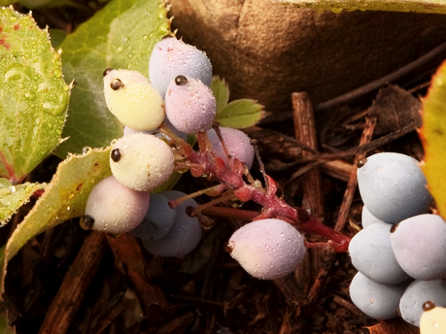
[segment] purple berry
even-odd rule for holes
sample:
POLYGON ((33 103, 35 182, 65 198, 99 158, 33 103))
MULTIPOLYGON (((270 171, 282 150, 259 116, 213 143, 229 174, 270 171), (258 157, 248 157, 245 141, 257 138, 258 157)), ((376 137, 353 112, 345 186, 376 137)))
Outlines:
POLYGON ((114 233, 123 233, 135 229, 141 222, 149 207, 150 194, 146 192, 135 191, 120 184, 112 175, 96 184, 89 195, 86 205, 85 214, 93 219, 93 224, 92 229, 105 232, 114 233))
POLYGON ((157 240, 166 236, 173 226, 175 222, 176 210, 169 207, 167 198, 159 193, 153 193, 150 197, 150 208, 147 212, 142 222, 136 229, 132 231, 132 234, 142 239, 157 240))
POLYGON ((390 235, 391 245, 396 258, 400 265, 411 277, 421 280, 428 280, 446 278, 446 261, 444 260, 446 252, 446 223, 440 216, 432 214, 422 214, 404 220, 394 227, 390 235))
POLYGON ((399 310, 402 318, 407 322, 415 326, 419 326, 419 322, 423 311, 423 304, 428 301, 432 302, 436 305, 441 306, 446 306, 446 282, 442 280, 420 281, 418 280, 413 282, 407 287, 402 296, 399 303, 399 310))
MULTIPOLYGON (((248 166, 248 168, 251 168, 254 158, 255 153, 249 137, 242 131, 232 128, 220 127, 220 131, 221 135, 229 154, 233 157, 239 160, 248 166)), ((215 130, 211 128, 207 133, 210 141, 212 145, 213 149, 217 156, 221 158, 227 163, 227 158, 223 148, 223 146, 215 130)))
POLYGON ((175 128, 180 131, 189 134, 193 134, 202 131, 207 131, 212 127, 216 114, 216 100, 210 88, 203 84, 201 81, 183 76, 177 76, 170 84, 167 91, 165 99, 166 113, 168 119, 175 128))
POLYGON ((406 218, 419 214, 427 212, 432 201, 432 199, 426 187, 426 180, 419 166, 419 162, 412 157, 399 153, 385 152, 369 156, 365 164, 357 170, 358 184, 360 194, 364 203, 374 216, 388 223, 396 223, 406 218))
POLYGON ((212 66, 210 61, 206 54, 195 47, 173 37, 169 37, 158 42, 154 47, 149 62, 149 76, 153 87, 164 97, 170 82, 174 80, 178 75, 182 75, 199 80, 209 87, 212 80, 212 66))
POLYGON ((381 220, 376 217, 369 211, 365 205, 364 204, 362 211, 361 223, 364 229, 373 224, 379 223, 377 224, 385 224, 389 225, 387 223, 381 220))
MULTIPOLYGON (((202 234, 200 223, 196 217, 190 217, 186 212, 186 208, 190 206, 197 206, 196 202, 192 199, 188 199, 175 208, 175 215, 174 224, 166 236, 158 240, 142 239, 144 247, 152 254, 164 257, 177 257, 182 258, 194 250, 200 242, 202 234)), ((168 191, 161 194, 170 200, 176 199, 186 194, 176 191, 168 191)))
POLYGON ((384 284, 399 284, 409 279, 409 277, 402 269, 396 260, 391 247, 390 238, 390 231, 391 225, 378 223, 371 225, 357 233, 350 242, 349 247, 349 252, 353 266, 365 275, 377 282, 384 284))
POLYGON ((397 317, 397 312, 400 298, 404 291, 405 286, 395 285, 389 285, 378 283, 370 279, 366 276, 359 272, 352 279, 349 289, 350 297, 353 303, 364 313, 368 316, 378 320, 384 320, 397 317))
POLYGON ((306 250, 303 237, 291 224, 279 219, 262 219, 246 224, 234 232, 227 245, 230 250, 230 254, 250 275, 259 279, 271 280, 282 277, 294 271, 297 266, 303 259, 306 250))

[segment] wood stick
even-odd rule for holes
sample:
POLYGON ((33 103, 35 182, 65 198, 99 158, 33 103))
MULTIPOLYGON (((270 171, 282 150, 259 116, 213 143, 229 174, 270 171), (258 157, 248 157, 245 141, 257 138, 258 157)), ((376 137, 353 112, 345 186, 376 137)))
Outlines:
POLYGON ((51 304, 39 331, 39 334, 63 334, 67 332, 75 315, 79 308, 89 286, 97 271, 102 258, 105 252, 106 246, 104 234, 99 232, 91 232, 84 241, 83 245, 71 266, 65 275, 63 282, 58 291, 51 304))
POLYGON ((321 166, 322 171, 326 174, 334 178, 347 182, 349 180, 353 167, 354 169, 353 165, 342 160, 334 160, 332 161, 328 161, 323 163, 321 166))
MULTIPOLYGON (((295 135, 297 140, 317 152, 318 148, 313 108, 309 97, 306 92, 296 92, 292 94, 292 99, 294 126, 295 135)), ((324 212, 323 205, 323 197, 321 189, 321 182, 320 171, 318 167, 315 167, 307 173, 305 177, 302 181, 303 193, 302 208, 310 210, 311 215, 322 217, 324 212)), ((313 155, 306 151, 302 151, 302 156, 306 157, 313 155)))
MULTIPOLYGON (((357 183, 357 178, 356 174, 358 162, 366 156, 366 152, 362 152, 357 154, 354 159, 353 169, 351 171, 341 206, 339 210, 337 220, 334 229, 335 231, 340 232, 344 228, 351 206, 356 189, 357 183)), ((367 117, 365 127, 361 136, 359 145, 365 145, 371 141, 376 124, 376 118, 367 117)))

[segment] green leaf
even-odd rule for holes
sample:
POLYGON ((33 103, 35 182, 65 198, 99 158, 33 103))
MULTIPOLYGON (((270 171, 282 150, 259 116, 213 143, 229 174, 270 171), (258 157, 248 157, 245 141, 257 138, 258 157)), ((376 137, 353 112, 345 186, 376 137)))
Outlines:
POLYGON ((60 163, 56 172, 43 194, 38 200, 34 206, 24 219, 22 223, 19 224, 10 237, 6 245, 2 279, 5 277, 7 264, 28 241, 35 236, 69 219, 83 215, 86 202, 89 194, 94 185, 111 174, 109 167, 109 148, 105 149, 94 149, 82 155, 69 155, 66 160, 60 163))
POLYGON ((0 6, 5 6, 16 3, 19 0, 0 0, 0 6))
POLYGON ((34 194, 34 192, 40 189, 44 189, 45 184, 33 183, 27 183, 16 185, 14 185, 4 178, 0 178, 0 227, 7 223, 11 216, 23 205, 28 202, 30 197, 34 194))
POLYGON ((263 106, 254 100, 248 99, 238 99, 231 102, 225 106, 221 112, 217 114, 216 120, 221 126, 226 127, 238 128, 239 129, 248 127, 253 126, 257 123, 263 118, 265 114, 263 106))
POLYGON ((446 14, 446 4, 445 0, 280 0, 283 2, 292 3, 301 8, 307 8, 329 10, 337 12, 344 10, 350 11, 357 10, 382 11, 410 12, 446 14))
POLYGON ((420 133, 425 153, 424 161, 422 168, 427 180, 429 190, 435 200, 439 214, 446 220, 446 182, 444 182, 444 172, 446 169, 446 62, 444 62, 432 79, 432 83, 427 96, 423 101, 423 107, 422 112, 423 124, 420 133))
POLYGON ((73 97, 71 101, 69 118, 63 134, 70 138, 58 148, 57 153, 60 157, 64 157, 67 152, 80 152, 84 146, 100 147, 108 145, 112 139, 122 135, 122 127, 116 119, 107 109, 103 94, 103 71, 107 68, 121 68, 137 70, 146 76, 149 57, 154 44, 170 32, 170 21, 166 18, 167 12, 162 0, 113 0, 70 35, 62 42, 64 71, 67 80, 75 79, 77 84, 73 91, 73 97))
POLYGON ((212 80, 211 86, 211 90, 212 90, 214 95, 216 98, 217 111, 217 115, 221 113, 226 106, 228 104, 230 91, 228 86, 224 79, 222 79, 218 76, 214 76, 212 80))
POLYGON ((40 29, 30 15, 24 15, 16 12, 10 7, 0 8, 0 154, 0 176, 7 177, 11 180, 20 180, 52 152, 59 143, 64 125, 69 97, 69 88, 63 79, 61 62, 59 53, 55 52, 50 43, 48 32, 40 29))

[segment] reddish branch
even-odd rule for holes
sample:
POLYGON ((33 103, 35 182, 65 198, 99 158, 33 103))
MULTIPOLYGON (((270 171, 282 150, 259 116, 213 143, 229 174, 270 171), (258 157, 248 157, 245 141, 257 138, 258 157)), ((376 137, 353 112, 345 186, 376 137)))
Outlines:
POLYGON ((4 154, 0 150, 0 163, 2 163, 5 169, 8 174, 8 179, 14 184, 18 183, 19 181, 16 176, 13 168, 11 164, 9 164, 4 154))
POLYGON ((345 252, 348 246, 349 241, 349 237, 335 231, 321 223, 319 219, 309 216, 305 210, 293 207, 277 196, 277 184, 272 178, 265 174, 265 188, 261 186, 260 182, 254 180, 250 175, 246 166, 238 160, 230 157, 227 164, 211 150, 207 135, 204 133, 199 133, 197 137, 200 150, 196 151, 186 142, 173 134, 167 129, 161 129, 165 134, 171 138, 177 147, 178 153, 184 156, 186 162, 179 164, 183 167, 188 166, 193 177, 205 177, 216 180, 232 191, 237 199, 243 202, 252 201, 262 206, 261 212, 252 219, 254 220, 268 218, 280 218, 294 225, 302 231, 322 235, 329 238, 332 242, 334 249, 338 252, 345 252), (245 179, 251 180, 248 184, 245 179))

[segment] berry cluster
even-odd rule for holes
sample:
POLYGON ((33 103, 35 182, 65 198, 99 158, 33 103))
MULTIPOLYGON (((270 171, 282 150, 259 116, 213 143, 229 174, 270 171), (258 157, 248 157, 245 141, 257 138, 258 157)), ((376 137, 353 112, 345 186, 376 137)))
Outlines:
POLYGON ((446 265, 443 259, 446 249, 446 224, 440 216, 428 213, 432 202, 432 198, 426 188, 426 181, 417 161, 411 157, 403 154, 386 152, 370 156, 357 172, 359 191, 364 204, 362 215, 363 229, 353 237, 349 245, 349 251, 353 266, 359 271, 352 281, 350 287, 350 296, 355 305, 368 315, 379 320, 393 318, 399 314, 408 323, 419 326, 423 308, 428 308, 431 303, 441 306, 446 306, 446 282, 442 280, 446 275, 446 265))
POLYGON ((107 107, 124 126, 124 136, 112 143, 110 158, 111 176, 98 183, 89 195, 86 207, 84 221, 93 229, 113 233, 131 232, 141 239, 145 248, 154 255, 182 257, 191 252, 199 243, 202 233, 199 221, 196 216, 200 217, 200 208, 191 196, 175 191, 156 193, 156 189, 166 183, 174 172, 189 170, 194 177, 203 177, 219 182, 213 189, 213 196, 220 196, 220 202, 243 201, 253 201, 262 207, 262 211, 248 218, 255 220, 236 231, 230 239, 227 248, 232 256, 252 276, 262 279, 274 279, 291 273, 303 258, 306 249, 304 240, 298 229, 328 236, 335 250, 345 252, 349 239, 314 220, 303 210, 293 208, 277 196, 277 187, 273 179, 264 173, 265 187, 251 176, 249 171, 254 161, 255 151, 248 136, 240 130, 215 126, 216 99, 209 87, 212 77, 212 65, 204 52, 173 37, 168 37, 156 43, 149 61, 150 82, 144 75, 134 71, 120 69, 104 71, 104 94, 107 107), (194 150, 184 139, 189 135, 196 135, 199 151, 194 150))

